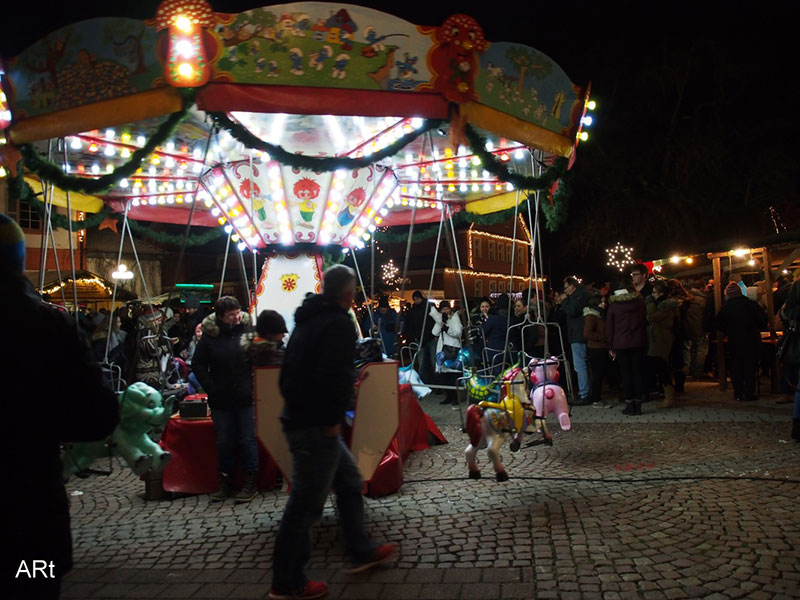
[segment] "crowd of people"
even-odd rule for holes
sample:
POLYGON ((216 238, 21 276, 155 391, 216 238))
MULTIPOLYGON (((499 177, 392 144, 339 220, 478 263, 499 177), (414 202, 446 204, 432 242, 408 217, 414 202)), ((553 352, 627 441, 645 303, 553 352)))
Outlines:
MULTIPOLYGON (((362 334, 381 338, 385 354, 406 361, 415 353, 414 364, 424 382, 453 387, 462 370, 448 367, 461 349, 462 366, 496 376, 503 366, 546 356, 563 358, 562 377, 572 377, 573 404, 610 408, 622 399, 624 415, 640 415, 642 402, 661 397, 660 408, 674 407, 688 377, 702 381, 713 378, 718 364, 710 341, 716 329, 725 333, 727 363, 737 401, 755 401, 758 368, 773 359, 767 354, 773 346, 761 344, 761 332, 781 325, 767 322, 763 281, 748 288, 737 273, 722 282, 724 304, 716 316, 712 290, 714 281, 708 278, 668 279, 650 274, 646 266, 637 263, 621 281, 585 284, 576 277, 565 277, 562 289, 533 290, 515 295, 499 294, 494 298, 476 298, 465 307, 458 301, 429 302, 420 291, 413 292, 412 303, 403 306, 398 314, 383 296, 371 319, 362 304, 362 334)), ((788 298, 793 279, 784 276, 774 284, 775 312, 788 298)), ((784 391, 790 395, 796 386, 796 374, 789 368, 784 379, 784 391)), ((442 403, 455 403, 455 392, 449 389, 442 403)))

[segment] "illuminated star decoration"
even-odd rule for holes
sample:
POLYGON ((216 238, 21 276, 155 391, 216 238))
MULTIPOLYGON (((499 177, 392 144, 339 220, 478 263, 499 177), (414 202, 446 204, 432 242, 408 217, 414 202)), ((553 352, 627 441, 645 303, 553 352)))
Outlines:
POLYGON ((383 264, 381 268, 382 272, 381 277, 384 283, 388 286, 396 286, 398 282, 399 270, 397 266, 396 266, 391 258, 388 262, 383 264))
POLYGON ((624 246, 619 242, 614 246, 616 247, 605 249, 608 256, 607 266, 616 268, 620 271, 624 271, 627 265, 633 265, 635 262, 632 257, 633 252, 633 248, 624 246))

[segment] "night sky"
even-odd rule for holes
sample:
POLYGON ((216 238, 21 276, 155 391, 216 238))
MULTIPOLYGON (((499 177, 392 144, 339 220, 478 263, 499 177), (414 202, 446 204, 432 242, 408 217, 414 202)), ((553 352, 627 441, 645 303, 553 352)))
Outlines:
MULTIPOLYGON (((545 237, 554 277, 573 272, 592 277, 611 274, 603 269, 603 250, 619 241, 634 246, 636 258, 651 259, 706 249, 710 241, 775 233, 769 207, 774 207, 786 230, 800 230, 798 128, 796 16, 789 3, 759 2, 742 7, 730 2, 492 2, 466 3, 429 2, 353 2, 388 12, 417 24, 439 25, 449 14, 464 11, 478 19, 490 41, 515 41, 535 47, 557 61, 576 84, 592 83, 592 95, 599 104, 590 140, 579 147, 568 221, 556 234, 545 237)), ((0 46, 3 57, 11 56, 57 27, 95 16, 152 17, 158 3, 123 0, 97 8, 98 3, 79 2, 59 3, 53 10, 33 1, 6 6, 0 46)), ((258 1, 211 1, 218 12, 239 12, 259 5, 258 1)))

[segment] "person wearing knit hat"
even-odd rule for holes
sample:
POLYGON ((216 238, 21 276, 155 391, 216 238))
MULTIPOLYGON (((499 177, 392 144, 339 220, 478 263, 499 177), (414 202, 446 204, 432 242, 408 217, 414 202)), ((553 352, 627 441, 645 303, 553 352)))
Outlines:
POLYGON ((18 224, 12 219, 4 214, 0 213, 0 270, 9 270, 22 273, 25 269, 25 262, 26 254, 24 233, 18 224))
POLYGON ((368 337, 377 337, 381 340, 382 344, 383 353, 389 357, 393 357, 395 353, 395 347, 398 315, 396 311, 390 307, 388 296, 380 296, 378 303, 378 309, 374 311, 372 321, 370 321, 369 315, 363 320, 362 329, 370 334, 368 337))
POLYGON ((2 590, 5 598, 58 598, 61 579, 72 567, 72 546, 70 535, 69 506, 62 476, 60 442, 97 442, 111 435, 119 421, 119 405, 115 393, 107 386, 100 366, 93 356, 87 340, 69 315, 42 301, 25 275, 25 241, 21 228, 6 215, 0 215, 0 313, 4 315, 3 342, 0 346, 0 379, 3 383, 0 405, 7 426, 3 432, 4 484, 4 545, 8 559, 2 590), (49 566, 45 577, 19 575, 14 579, 10 565, 35 564, 38 560, 49 566))
POLYGON ((729 282, 724 291, 725 296, 726 300, 743 295, 740 286, 735 282, 729 282))
POLYGON ((716 318, 716 329, 723 331, 728 339, 727 345, 731 356, 730 373, 736 399, 742 401, 756 400, 755 391, 757 367, 761 344, 760 332, 767 326, 767 316, 757 303, 743 295, 736 281, 731 281, 725 288, 725 303, 716 318))

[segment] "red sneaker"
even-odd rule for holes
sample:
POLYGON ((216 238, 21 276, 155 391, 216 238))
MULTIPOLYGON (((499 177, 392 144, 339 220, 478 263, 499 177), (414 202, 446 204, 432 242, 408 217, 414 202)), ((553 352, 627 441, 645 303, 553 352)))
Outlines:
POLYGON ((355 566, 348 570, 348 572, 353 574, 362 572, 382 563, 389 561, 397 555, 400 546, 396 543, 386 543, 377 548, 370 559, 362 563, 356 564, 355 566))
POLYGON ((302 591, 298 593, 279 593, 272 589, 270 590, 269 597, 270 600, 310 600, 324 597, 328 592, 328 585, 322 582, 312 581, 309 580, 302 591))

